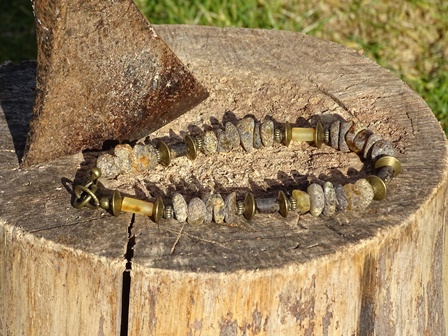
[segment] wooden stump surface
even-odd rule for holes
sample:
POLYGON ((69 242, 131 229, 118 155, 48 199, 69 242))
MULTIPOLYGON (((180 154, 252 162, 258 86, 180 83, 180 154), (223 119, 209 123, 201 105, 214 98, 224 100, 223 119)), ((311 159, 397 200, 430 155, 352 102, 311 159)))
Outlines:
MULTIPOLYGON (((156 26, 156 30, 176 54, 210 92, 210 97, 202 104, 151 135, 152 139, 164 137, 168 142, 177 140, 187 131, 220 128, 226 122, 249 115, 261 120, 266 117, 304 125, 316 115, 327 121, 337 115, 362 124, 394 143, 404 172, 391 183, 387 198, 358 213, 349 212, 330 218, 291 215, 285 220, 279 215, 257 215, 252 223, 254 232, 211 224, 195 227, 165 220, 158 225, 143 217, 125 214, 117 219, 102 211, 76 210, 70 206, 72 182, 81 182, 95 162, 97 152, 82 153, 23 170, 17 165, 23 150, 34 94, 35 64, 3 65, 0 69, 0 234, 0 330, 4 334, 42 334, 51 330, 60 334, 116 334, 128 326, 130 335, 208 335, 305 334, 322 335, 379 334, 444 334, 447 329, 447 261, 446 204, 446 147, 445 136, 426 103, 396 77, 356 52, 332 43, 291 32, 183 26, 156 26), (123 276, 128 261, 126 274, 131 274, 130 285, 123 276)), ((251 189, 258 196, 307 185, 310 181, 352 182, 367 175, 369 167, 354 154, 344 154, 325 146, 318 150, 306 144, 293 144, 288 148, 277 145, 247 154, 242 150, 210 157, 200 156, 193 163, 181 157, 169 167, 135 176, 121 176, 115 180, 102 179, 100 186, 140 197, 170 196, 175 189, 190 199, 214 188, 223 194, 251 189)))

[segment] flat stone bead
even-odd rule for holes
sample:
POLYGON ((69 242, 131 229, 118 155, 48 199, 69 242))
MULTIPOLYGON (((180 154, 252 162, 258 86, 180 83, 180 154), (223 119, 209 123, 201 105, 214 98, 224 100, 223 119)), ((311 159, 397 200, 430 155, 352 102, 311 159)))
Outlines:
POLYGON ((323 188, 325 199, 325 205, 322 213, 323 213, 324 216, 332 216, 336 212, 336 208, 337 202, 335 190, 331 182, 325 182, 323 186, 323 188))
POLYGON ((151 169, 153 169, 158 165, 156 150, 152 145, 136 144, 133 149, 135 160, 133 167, 136 171, 141 172, 151 169))
POLYGON ((346 143, 349 148, 352 152, 358 153, 359 151, 356 147, 354 143, 354 140, 357 135, 363 130, 366 128, 362 125, 353 123, 349 130, 348 131, 345 136, 346 143))
POLYGON ((376 142, 375 143, 372 147, 370 155, 372 161, 374 161, 379 158, 383 156, 396 156, 395 148, 394 147, 391 142, 383 139, 376 142))
POLYGON ((342 185, 338 184, 334 186, 337 204, 336 202, 336 209, 338 212, 342 212, 346 210, 348 206, 348 197, 342 185))
POLYGON ((330 127, 330 146, 334 148, 335 149, 339 150, 339 140, 340 126, 341 122, 340 121, 336 121, 332 123, 330 127))
POLYGON ((382 137, 379 135, 373 133, 368 137, 363 150, 363 156, 366 160, 367 159, 370 153, 370 151, 372 147, 377 141, 382 140, 382 137))
POLYGON ((231 122, 227 122, 225 125, 225 131, 219 131, 218 136, 217 135, 218 140, 217 151, 222 153, 226 153, 230 151, 235 148, 239 147, 240 143, 240 137, 238 131, 238 130, 231 122))
POLYGON ((206 205, 200 198, 196 197, 192 199, 191 200, 188 206, 188 223, 193 226, 200 225, 204 223, 206 215, 206 205))
POLYGON ((261 137, 263 145, 267 147, 272 146, 274 141, 274 122, 271 120, 266 120, 262 122, 260 129, 261 137))
POLYGON ((238 215, 237 212, 238 212, 236 196, 236 192, 233 192, 227 196, 225 200, 225 222, 228 223, 234 223, 238 215))
POLYGON ((225 127, 225 133, 230 142, 232 146, 232 148, 236 148, 240 146, 240 136, 237 128, 234 124, 230 122, 226 122, 225 127))
POLYGON ((208 193, 207 194, 203 196, 202 200, 204 201, 206 208, 206 212, 204 220, 204 222, 209 223, 213 221, 213 208, 212 204, 211 199, 212 194, 208 193))
POLYGON ((257 122, 256 122, 254 127, 253 140, 253 146, 255 149, 259 149, 263 147, 263 145, 261 137, 261 130, 260 132, 261 124, 257 122))
POLYGON ((210 198, 211 206, 212 204, 213 214, 213 218, 214 222, 219 224, 223 223, 225 219, 226 209, 225 203, 221 195, 219 194, 212 194, 210 198))
POLYGON ((187 220, 188 214, 188 207, 187 203, 182 195, 178 193, 177 193, 173 195, 172 200, 173 207, 174 213, 175 218, 180 222, 184 222, 187 220))
POLYGON ((374 196, 374 192, 373 188, 369 182, 365 179, 360 179, 354 183, 356 184, 351 184, 351 183, 344 185, 344 189, 348 197, 348 205, 347 210, 363 210, 367 208, 370 204, 374 196))
POLYGON ((109 178, 114 178, 120 174, 120 169, 118 165, 116 156, 112 155, 108 153, 103 153, 101 154, 100 154, 97 160, 96 166, 101 170, 102 176, 102 177, 109 178))
POLYGON ((368 138, 370 137, 372 133, 371 131, 367 129, 363 129, 357 134, 353 141, 353 144, 355 148, 357 153, 363 152, 364 148, 368 138))
POLYGON ((311 206, 310 203, 310 197, 308 193, 301 190, 292 190, 292 195, 295 200, 297 204, 297 210, 302 214, 303 214, 309 211, 311 206))
POLYGON ((338 142, 339 150, 342 152, 350 152, 350 149, 347 144, 346 139, 345 137, 347 133, 352 126, 353 123, 351 122, 347 122, 343 121, 345 122, 341 122, 340 126, 339 139, 339 144, 338 142))
POLYGON ((205 155, 211 155, 216 153, 217 151, 218 143, 218 139, 216 135, 213 131, 206 131, 203 138, 203 151, 205 155))
POLYGON ((133 164, 135 160, 135 156, 132 147, 128 144, 119 144, 115 146, 114 151, 114 155, 115 155, 117 159, 117 163, 121 173, 128 173, 131 171, 133 164))
POLYGON ((221 130, 218 130, 217 133, 217 151, 220 153, 226 153, 231 151, 233 147, 231 142, 228 138, 225 132, 221 130))
POLYGON ((309 194, 310 198, 310 213, 314 216, 316 217, 320 215, 324 209, 325 205, 325 198, 323 188, 319 185, 315 183, 312 183, 307 189, 307 193, 309 194))
POLYGON ((253 149, 254 137, 254 131, 255 123, 254 119, 250 117, 246 117, 238 122, 237 127, 239 134, 240 140, 241 146, 242 144, 243 149, 250 153, 253 149))

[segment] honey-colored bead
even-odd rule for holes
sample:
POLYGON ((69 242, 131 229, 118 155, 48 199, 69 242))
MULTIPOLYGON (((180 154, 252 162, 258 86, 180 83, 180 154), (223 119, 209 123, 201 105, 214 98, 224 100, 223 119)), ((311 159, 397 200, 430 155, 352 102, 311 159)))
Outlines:
POLYGON ((151 216, 153 215, 154 209, 154 204, 152 203, 141 200, 128 197, 123 197, 122 201, 121 210, 121 211, 133 213, 142 215, 151 216))
POLYGON ((320 148, 320 147, 324 141, 324 132, 322 124, 319 121, 315 128, 305 128, 291 127, 290 123, 285 123, 284 128, 283 141, 286 146, 290 146, 289 145, 291 141, 302 142, 313 142, 316 147, 320 148))
POLYGON ((350 183, 343 186, 345 192, 346 192, 348 199, 348 203, 347 210, 363 210, 369 206, 374 197, 374 190, 371 184, 365 179, 361 179, 352 184, 350 183))
POLYGON ((310 196, 305 191, 299 190, 298 191, 297 189, 292 191, 292 197, 296 200, 297 206, 297 210, 301 213, 303 214, 309 211, 310 211, 310 196))
POLYGON ((119 216, 120 212, 126 212, 149 216, 153 221, 157 223, 163 215, 163 210, 164 206, 161 198, 157 198, 154 203, 141 200, 129 197, 121 197, 121 194, 116 190, 113 194, 111 201, 108 202, 102 199, 101 202, 102 207, 109 209, 109 207, 114 216, 119 216))

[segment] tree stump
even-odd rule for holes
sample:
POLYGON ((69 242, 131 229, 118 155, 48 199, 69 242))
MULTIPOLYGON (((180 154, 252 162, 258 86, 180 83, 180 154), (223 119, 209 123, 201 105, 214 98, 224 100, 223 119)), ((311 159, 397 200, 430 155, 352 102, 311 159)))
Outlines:
MULTIPOLYGON (((260 120, 268 116, 280 122, 301 122, 319 114, 322 118, 336 114, 364 125, 395 144, 404 172, 392 182, 386 200, 374 202, 365 211, 343 213, 331 218, 314 218, 310 215, 282 217, 276 214, 254 216, 254 232, 212 224, 195 227, 164 219, 158 226, 147 217, 126 215, 116 218, 102 211, 76 210, 70 206, 72 182, 80 182, 94 165, 97 152, 88 152, 60 159, 25 170, 19 168, 18 161, 23 149, 32 108, 35 64, 3 65, 0 69, 1 132, 0 137, 0 310, 0 333, 7 335, 41 335, 50 333, 61 335, 125 334, 134 335, 251 335, 276 334, 289 335, 392 335, 443 335, 447 332, 448 290, 446 281, 448 262, 448 234, 445 226, 447 190, 447 150, 444 134, 427 105, 399 79, 361 55, 336 44, 293 32, 217 28, 188 26, 156 26, 155 29, 210 93, 210 97, 200 105, 156 132, 152 137, 176 137, 195 127, 220 127, 225 121, 250 115, 260 120)), ((119 188, 129 194, 153 196, 177 189, 192 196, 213 188, 228 190, 250 188, 260 195, 271 186, 289 187, 317 179, 347 183, 367 175, 366 165, 353 153, 341 153, 324 146, 319 149, 297 142, 288 148, 279 145, 245 153, 240 149, 231 154, 212 157, 200 156, 194 163, 181 157, 168 167, 136 176, 121 176, 115 180, 101 180, 102 187, 119 188)))

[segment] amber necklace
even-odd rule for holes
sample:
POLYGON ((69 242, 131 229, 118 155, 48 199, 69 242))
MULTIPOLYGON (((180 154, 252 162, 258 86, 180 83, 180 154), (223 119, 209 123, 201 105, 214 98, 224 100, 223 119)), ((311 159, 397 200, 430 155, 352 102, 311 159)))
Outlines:
POLYGON ((93 209, 102 208, 117 216, 122 212, 129 212, 149 216, 156 224, 163 218, 171 218, 197 226, 203 222, 230 223, 243 219, 251 221, 256 213, 277 213, 286 218, 289 211, 297 211, 301 214, 309 213, 314 216, 332 216, 336 213, 351 210, 361 210, 367 208, 372 201, 385 199, 387 186, 401 171, 400 161, 396 158, 395 149, 391 143, 367 129, 352 122, 337 120, 324 127, 319 121, 314 127, 305 128, 293 127, 288 123, 276 126, 270 118, 261 123, 256 121, 250 116, 238 121, 236 125, 230 122, 226 122, 224 131, 207 131, 201 136, 186 135, 183 142, 168 146, 164 141, 158 141, 156 146, 139 143, 132 147, 126 143, 115 146, 114 154, 102 153, 97 160, 97 167, 93 168, 89 177, 84 184, 75 186, 74 191, 73 206, 77 208, 88 207, 93 209), (311 143, 318 148, 324 143, 342 152, 353 152, 371 162, 374 170, 371 174, 352 183, 334 185, 328 181, 322 184, 312 183, 304 190, 279 191, 276 198, 256 198, 250 191, 238 202, 236 192, 231 193, 224 199, 218 192, 203 199, 196 197, 187 202, 182 194, 176 193, 166 205, 160 196, 153 202, 122 196, 116 189, 110 197, 97 198, 98 181, 101 176, 112 178, 122 173, 140 172, 153 168, 158 164, 168 166, 174 158, 185 156, 192 160, 197 159, 199 153, 210 155, 217 153, 228 152, 240 146, 247 152, 278 143, 288 146, 292 141, 303 141, 311 143))

